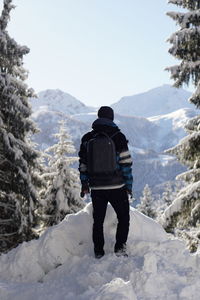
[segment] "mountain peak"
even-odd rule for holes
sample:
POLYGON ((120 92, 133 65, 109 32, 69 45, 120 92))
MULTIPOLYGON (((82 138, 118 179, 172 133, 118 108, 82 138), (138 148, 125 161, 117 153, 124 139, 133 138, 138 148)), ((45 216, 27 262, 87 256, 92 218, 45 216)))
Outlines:
POLYGON ((75 99, 75 97, 74 97, 68 93, 65 92, 59 89, 47 89, 43 91, 41 91, 38 93, 38 97, 41 97, 45 98, 53 96, 60 97, 66 96, 71 97, 75 99))
POLYGON ((55 111, 65 113, 69 115, 72 115, 77 113, 81 113, 90 112, 91 108, 88 107, 83 103, 71 95, 59 89, 48 89, 38 93, 38 98, 34 99, 36 98, 31 99, 31 100, 33 111, 42 110, 45 106, 45 109, 51 111, 55 111))
POLYGON ((115 112, 123 115, 132 116, 136 116, 149 117, 158 115, 167 114, 182 108, 195 108, 188 101, 189 96, 190 98, 191 93, 179 87, 179 89, 167 84, 165 84, 159 87, 154 88, 146 92, 138 94, 132 96, 128 96, 121 98, 118 102, 113 104, 112 107, 115 111, 115 112))

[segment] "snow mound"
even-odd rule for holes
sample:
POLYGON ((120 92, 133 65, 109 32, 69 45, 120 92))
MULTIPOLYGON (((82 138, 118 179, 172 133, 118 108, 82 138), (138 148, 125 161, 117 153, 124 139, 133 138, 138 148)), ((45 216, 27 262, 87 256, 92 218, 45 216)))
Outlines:
MULTIPOLYGON (((86 255, 93 256, 92 231, 92 205, 88 204, 83 210, 75 214, 70 214, 59 224, 50 228, 43 234, 39 240, 34 240, 28 243, 24 243, 7 254, 0 257, 0 277, 6 279, 17 281, 25 281, 40 280, 47 272, 64 263, 73 256, 82 257, 86 255)), ((131 215, 129 241, 131 243, 137 240, 159 242, 167 239, 166 234, 162 227, 151 219, 145 216, 134 209, 131 209, 131 215), (154 233, 152 236, 152 230, 154 233)), ((109 204, 105 222, 105 240, 106 246, 105 250, 109 253, 113 251, 115 240, 115 235, 117 220, 112 208, 109 204)))
POLYGON ((13 299, 18 300, 45 300, 49 299, 58 300, 62 299, 73 300, 108 300, 163 299, 197 299, 200 291, 199 282, 200 278, 199 269, 199 256, 189 254, 185 249, 183 243, 177 240, 169 240, 166 233, 160 225, 131 207, 130 216, 130 232, 128 242, 128 249, 129 257, 116 257, 113 253, 117 220, 112 207, 108 206, 104 227, 105 237, 105 250, 106 254, 101 260, 96 260, 93 255, 92 232, 92 206, 90 202, 85 208, 76 214, 69 215, 58 225, 51 227, 38 239, 21 245, 0 257, 0 299, 7 300, 13 299))

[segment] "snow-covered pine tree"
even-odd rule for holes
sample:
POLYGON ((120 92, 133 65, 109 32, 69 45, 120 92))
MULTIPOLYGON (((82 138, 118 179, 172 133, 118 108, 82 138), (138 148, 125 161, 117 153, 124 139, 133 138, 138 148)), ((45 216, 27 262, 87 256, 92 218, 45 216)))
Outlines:
POLYGON ((156 219, 159 223, 162 217, 163 213, 166 209, 172 202, 175 196, 175 194, 172 187, 172 183, 170 182, 166 182, 164 186, 164 189, 161 195, 160 194, 156 195, 154 202, 156 210, 156 219))
MULTIPOLYGON (((184 84, 188 85, 188 84, 192 83, 196 89, 189 101, 193 103, 198 108, 200 108, 200 0, 171 0, 168 2, 184 8, 183 12, 169 12, 168 14, 181 28, 168 39, 172 46, 169 51, 174 57, 180 60, 180 64, 167 68, 171 73, 171 78, 175 80, 175 86, 180 87, 184 84)), ((179 144, 173 148, 169 150, 169 152, 176 155, 180 161, 182 163, 189 167, 190 170, 180 176, 179 179, 187 181, 188 185, 182 191, 165 212, 164 217, 164 226, 169 230, 173 230, 174 227, 181 227, 195 225, 200 222, 200 116, 197 116, 189 121, 185 128, 188 133, 188 136, 181 140, 179 144)))
POLYGON ((33 237, 32 227, 34 224, 34 211, 37 201, 36 191, 32 182, 35 177, 34 171, 37 163, 37 153, 29 144, 27 140, 27 136, 36 131, 35 124, 30 120, 31 110, 28 102, 28 98, 33 96, 33 91, 26 86, 25 81, 27 73, 23 66, 23 58, 29 51, 28 47, 18 45, 14 39, 10 37, 6 29, 10 15, 10 11, 14 8, 12 4, 12 0, 4 0, 2 13, 0 17, 0 251, 6 250, 17 245, 20 241, 28 240, 33 237))
POLYGON ((162 194, 162 201, 167 207, 172 203, 174 194, 172 186, 173 185, 169 182, 168 182, 165 184, 164 191, 162 194))
POLYGON ((162 219, 164 211, 169 207, 177 196, 181 189, 185 186, 184 181, 180 181, 176 180, 173 182, 169 181, 164 184, 164 189, 161 195, 160 194, 156 195, 154 202, 154 206, 156 207, 156 217, 157 221, 162 223, 162 219))
POLYGON ((143 194, 141 198, 140 196, 140 204, 137 205, 137 209, 144 214, 152 218, 154 218, 156 217, 156 213, 154 208, 153 207, 153 199, 152 192, 148 184, 146 184, 143 190, 143 194))
POLYGON ((59 223, 68 213, 73 213, 78 211, 85 206, 80 196, 80 184, 78 174, 78 172, 70 166, 79 159, 75 156, 71 156, 75 151, 74 145, 68 132, 65 125, 65 121, 63 120, 59 122, 60 124, 60 128, 59 133, 53 135, 58 139, 58 143, 46 149, 46 152, 52 154, 49 157, 49 161, 47 171, 43 176, 47 183, 47 190, 43 191, 44 207, 44 214, 43 212, 44 221, 47 226, 59 223))

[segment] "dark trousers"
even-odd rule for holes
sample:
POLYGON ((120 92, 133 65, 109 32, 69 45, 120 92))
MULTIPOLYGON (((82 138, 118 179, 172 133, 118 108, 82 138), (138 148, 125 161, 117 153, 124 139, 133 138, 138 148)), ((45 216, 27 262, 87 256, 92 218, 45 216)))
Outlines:
POLYGON ((123 247, 127 240, 129 229, 129 222, 130 218, 129 213, 129 205, 128 196, 125 188, 105 190, 92 190, 91 193, 93 208, 93 217, 94 221, 93 226, 93 234, 94 252, 102 252, 104 245, 104 240, 103 225, 106 213, 108 202, 110 202, 116 213, 118 221, 117 229, 116 234, 116 239, 115 250, 119 249, 123 247))

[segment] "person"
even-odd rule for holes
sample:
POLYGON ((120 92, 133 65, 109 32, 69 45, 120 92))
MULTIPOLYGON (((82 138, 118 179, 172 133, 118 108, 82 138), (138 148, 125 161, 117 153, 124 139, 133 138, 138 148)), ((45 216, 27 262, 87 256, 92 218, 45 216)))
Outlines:
POLYGON ((129 223, 130 219, 129 212, 129 195, 132 195, 132 184, 133 180, 132 173, 132 159, 128 147, 128 142, 125 136, 114 122, 114 112, 112 108, 108 106, 102 106, 98 111, 98 118, 93 122, 92 127, 93 130, 87 133, 82 137, 79 154, 79 168, 81 184, 81 197, 91 192, 91 194, 93 209, 93 232, 92 236, 94 245, 94 253, 96 258, 101 258, 104 254, 104 240, 103 225, 108 202, 111 204, 115 211, 117 216, 118 222, 116 234, 116 242, 114 247, 114 251, 117 256, 123 255, 124 256, 128 256, 126 250, 126 245, 129 229, 129 223), (89 141, 94 138, 97 134, 102 132, 109 136, 113 140, 115 147, 118 170, 113 176, 109 176, 103 175, 92 178, 88 172, 88 167, 87 146, 89 141))

